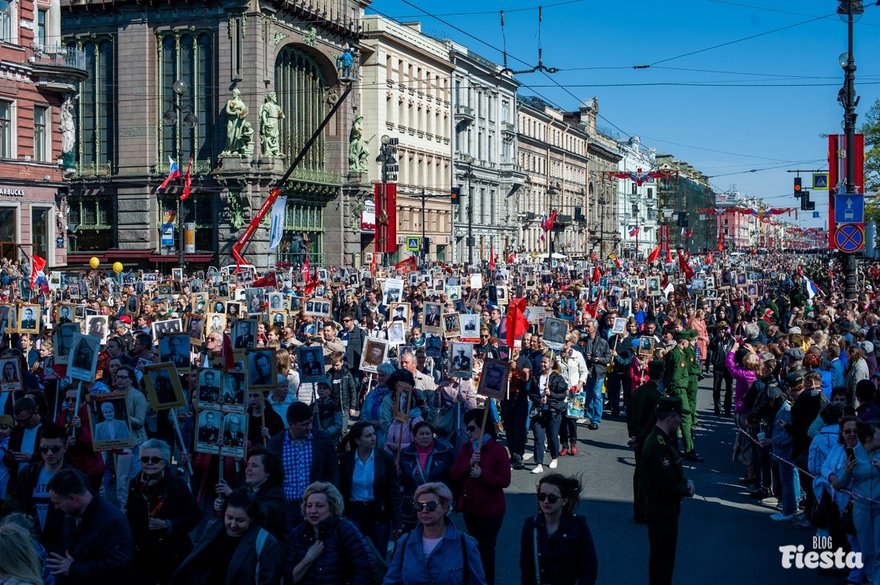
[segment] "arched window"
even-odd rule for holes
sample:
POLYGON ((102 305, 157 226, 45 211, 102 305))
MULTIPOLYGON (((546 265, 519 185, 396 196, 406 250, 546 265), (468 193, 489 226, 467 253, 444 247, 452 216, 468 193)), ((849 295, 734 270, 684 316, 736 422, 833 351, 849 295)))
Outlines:
MULTIPOLYGON (((308 54, 292 46, 286 46, 280 53, 276 60, 275 69, 275 81, 276 93, 282 110, 286 115, 281 124, 280 143, 282 154, 286 155, 288 160, 292 160, 322 121, 326 111, 326 84, 322 73, 316 61, 308 54)), ((325 166, 325 142, 323 133, 306 155, 300 165, 301 169, 315 171, 323 170, 325 166)))

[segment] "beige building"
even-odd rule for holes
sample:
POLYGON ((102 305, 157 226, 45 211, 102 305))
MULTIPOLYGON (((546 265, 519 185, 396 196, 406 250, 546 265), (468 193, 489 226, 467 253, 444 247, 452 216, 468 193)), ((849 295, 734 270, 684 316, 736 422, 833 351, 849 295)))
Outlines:
POLYGON ((587 248, 587 234, 585 228, 590 212, 587 207, 586 188, 588 135, 580 123, 572 124, 565 121, 565 114, 536 97, 519 97, 517 134, 519 163, 526 173, 528 178, 518 197, 518 217, 520 226, 519 253, 543 255, 550 253, 551 243, 555 254, 561 254, 574 258, 583 257, 587 248), (541 219, 554 209, 558 211, 554 234, 545 234, 541 227, 541 219))
MULTIPOLYGON (((423 34, 419 23, 401 24, 376 15, 366 15, 362 21, 361 109, 357 114, 363 116, 364 137, 369 140, 370 162, 368 173, 360 178, 362 188, 371 191, 373 183, 381 180, 382 165, 374 161, 379 154, 382 136, 397 139, 397 253, 389 260, 394 261, 407 257, 406 244, 407 237, 420 237, 424 234, 429 240, 427 260, 451 261, 450 245, 451 223, 450 201, 451 159, 450 77, 453 68, 446 45, 423 34)), ((372 250, 373 234, 368 228, 362 232, 362 250, 372 250)))

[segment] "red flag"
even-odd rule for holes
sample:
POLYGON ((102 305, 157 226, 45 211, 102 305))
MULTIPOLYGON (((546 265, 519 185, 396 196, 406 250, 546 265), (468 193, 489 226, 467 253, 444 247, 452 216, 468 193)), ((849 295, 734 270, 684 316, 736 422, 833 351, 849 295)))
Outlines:
POLYGON ((679 249, 678 252, 679 267, 686 280, 690 281, 694 276, 694 271, 689 265, 684 255, 683 250, 679 249))
POLYGON ((234 351, 233 351, 231 338, 228 334, 224 334, 221 352, 221 367, 227 370, 233 370, 235 366, 235 362, 234 351))
POLYGON ((613 260, 615 267, 619 269, 622 266, 619 258, 617 257, 616 256, 613 260))
POLYGON ((717 250, 719 251, 723 251, 725 247, 725 234, 723 230, 719 230, 718 241, 717 250))
POLYGON ((672 253, 671 248, 667 247, 666 249, 666 253, 665 262, 667 263, 671 263, 672 261, 672 253))
POLYGON ((377 257, 377 253, 373 253, 372 256, 370 264, 370 273, 375 276, 376 271, 377 257))
POLYGON ((252 287, 275 287, 277 283, 275 272, 271 272, 257 279, 252 283, 252 287))
POLYGON ((658 259, 660 251, 660 246, 658 245, 649 255, 647 259, 647 261, 649 264, 654 262, 658 259))
POLYGON ((584 308, 584 312, 594 318, 596 319, 599 302, 598 300, 593 302, 589 302, 585 303, 584 308))
POLYGON ((30 288, 33 292, 36 282, 37 279, 45 269, 47 262, 45 259, 33 253, 32 258, 32 263, 30 279, 30 288))
POLYGON ((320 282, 316 277, 306 284, 304 288, 304 295, 311 295, 314 290, 320 282))
POLYGON ((507 257, 506 262, 507 264, 511 264, 515 263, 516 258, 516 254, 512 251, 507 257))
POLYGON ((184 189, 182 194, 179 201, 185 201, 190 196, 191 186, 191 174, 193 159, 191 154, 189 161, 188 166, 184 180, 184 189))
POLYGON ((490 256, 488 266, 489 270, 494 271, 495 267, 495 256, 494 251, 490 251, 490 256))
POLYGON ((525 298, 518 298, 510 301, 507 311, 507 325, 506 340, 508 347, 513 347, 515 340, 519 339, 528 329, 528 321, 524 313, 527 304, 525 298))
POLYGON ((598 267, 599 266, 594 265, 592 276, 592 282, 597 285, 600 281, 601 276, 601 272, 598 267))
POLYGON ((309 282, 310 278, 310 261, 307 253, 301 267, 301 272, 304 282, 309 282))
POLYGON ((706 258, 706 264, 708 265, 712 265, 713 263, 713 256, 711 252, 708 252, 706 258))
POLYGON ((395 264, 395 270, 399 271, 405 274, 409 272, 417 270, 417 262, 415 256, 410 256, 410 257, 395 264))

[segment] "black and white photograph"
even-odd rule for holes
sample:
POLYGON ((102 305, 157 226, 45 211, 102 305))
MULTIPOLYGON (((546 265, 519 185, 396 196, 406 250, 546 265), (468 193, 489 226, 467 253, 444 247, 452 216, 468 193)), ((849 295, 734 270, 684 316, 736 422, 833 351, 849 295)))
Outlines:
POLYGON ((242 317, 246 312, 241 302, 235 301, 226 301, 226 316, 229 321, 236 320, 242 317))
POLYGON ((486 359, 483 363, 482 371, 478 388, 478 394, 482 395, 488 398, 500 399, 505 399, 507 394, 507 381, 509 370, 509 363, 500 359, 486 359))
POLYGON ((382 364, 385 360, 387 353, 388 341, 373 337, 367 337, 364 343, 364 347, 361 358, 360 370, 367 372, 376 373, 378 366, 382 364))
POLYGON ((627 319, 625 318, 619 317, 614 319, 611 331, 611 335, 623 334, 626 329, 627 319))
POLYGON ((393 322, 399 321, 404 323, 405 325, 410 323, 411 311, 410 303, 395 303, 390 306, 389 311, 389 319, 393 322))
POLYGON ((263 310, 264 305, 266 301, 266 293, 264 288, 250 288, 245 290, 245 301, 248 315, 255 315, 260 314, 263 310))
POLYGON ((88 335, 80 335, 75 339, 74 344, 71 350, 68 365, 67 375, 74 379, 89 382, 93 381, 95 377, 98 356, 100 349, 100 340, 96 337, 88 335))
POLYGON ((129 448, 134 445, 125 399, 125 393, 121 392, 103 394, 92 394, 89 401, 90 419, 92 438, 92 448, 96 451, 105 451, 129 448))
POLYGON ((75 314, 75 305, 66 303, 62 303, 55 307, 55 317, 54 321, 56 326, 74 322, 75 314))
POLYGON ((561 351, 568 333, 568 325, 566 321, 552 317, 547 317, 544 319, 543 338, 544 345, 555 351, 561 351))
POLYGON ((249 349, 255 346, 257 331, 257 320, 253 319, 240 319, 234 323, 231 330, 232 338, 232 347, 235 349, 249 349))
POLYGON ((268 294, 268 308, 269 312, 279 311, 283 311, 287 309, 287 308, 284 296, 282 293, 275 292, 268 294))
POLYGON ((654 353, 655 339, 652 337, 647 336, 643 336, 639 338, 638 355, 644 357, 648 358, 652 357, 654 353))
POLYGON ((159 339, 158 347, 159 347, 160 362, 170 362, 175 365, 179 373, 189 373, 191 367, 190 336, 186 333, 181 334, 173 334, 164 336, 159 339))
POLYGON ((445 280, 442 278, 433 278, 431 287, 433 291, 439 293, 444 292, 445 288, 445 280))
POLYGON ((69 356, 77 337, 81 335, 79 323, 66 323, 54 329, 53 338, 55 360, 56 364, 67 364, 69 356))
POLYGON ((403 322, 399 321, 389 322, 387 329, 387 337, 390 344, 395 346, 405 344, 406 342, 406 330, 403 322))
POLYGON ((244 457, 245 450, 247 439, 247 418, 244 414, 234 413, 227 413, 223 416, 221 432, 221 455, 241 459, 244 457))
POLYGON ((716 288, 715 283, 716 285, 715 277, 711 275, 707 276, 705 280, 706 284, 705 288, 708 290, 713 290, 716 288))
POLYGON ((290 296, 290 312, 298 312, 302 310, 303 306, 303 298, 300 296, 290 296))
POLYGON ((41 307, 37 304, 22 304, 19 308, 19 320, 17 329, 19 333, 28 333, 35 334, 39 333, 41 322, 41 307))
POLYGON ((440 334, 443 332, 442 317, 442 306, 438 303, 425 303, 424 308, 423 331, 427 333, 436 333, 440 334))
POLYGON ((18 358, 6 358, 0 360, 0 386, 0 391, 5 392, 13 392, 22 390, 22 377, 19 367, 18 358))
POLYGON ((451 285, 447 284, 445 288, 445 293, 449 301, 453 302, 461 299, 461 287, 458 285, 451 285))
POLYGON ((436 358, 440 358, 442 354, 443 337, 429 334, 425 336, 425 352, 427 357, 436 358))
POLYGON ((287 320, 286 315, 286 311, 269 311, 269 326, 274 327, 279 326, 283 328, 285 325, 287 320))
POLYGON ((179 282, 184 279, 184 272, 183 268, 177 267, 171 268, 171 276, 173 281, 179 282))
POLYGON ((188 317, 187 321, 186 332, 192 342, 198 346, 205 337, 205 327, 206 321, 204 316, 193 316, 188 317))
POLYGON ((225 299, 229 297, 229 284, 225 282, 220 282, 216 285, 217 297, 225 299))
POLYGON ((479 315, 466 313, 462 314, 459 314, 460 324, 460 336, 462 339, 475 340, 479 340, 479 315))
POLYGON ((198 376, 198 391, 194 400, 196 407, 200 409, 219 405, 222 385, 223 371, 219 369, 210 368, 200 369, 198 376))
POLYGON ((305 315, 312 316, 324 320, 332 318, 332 304, 330 300, 325 298, 316 297, 305 301, 305 315))
POLYGON ((443 331, 445 337, 450 338, 459 336, 461 332, 460 315, 459 313, 448 313, 443 315, 443 331))
POLYGON ((746 273, 742 272, 738 272, 737 274, 736 272, 736 285, 739 287, 743 287, 747 285, 747 277, 746 273))
POLYGON ((658 297, 662 295, 661 286, 661 280, 660 276, 648 276, 646 279, 646 284, 648 296, 654 297, 658 297))
POLYGON ((252 350, 247 353, 249 377, 248 382, 249 390, 269 390, 274 389, 277 385, 277 371, 276 352, 275 348, 266 348, 260 349, 252 350))
POLYGON ((243 369, 225 371, 222 381, 223 383, 220 403, 223 410, 243 412, 245 407, 245 399, 247 392, 247 372, 243 369))
POLYGON ((14 327, 11 331, 8 327, 8 322, 10 310, 10 305, 6 304, 0 304, 0 337, 6 333, 11 333, 14 329, 14 327))
POLYGON ((404 288, 404 283, 402 279, 394 278, 387 278, 383 285, 383 295, 382 304, 389 306, 395 303, 401 302, 404 288))
POLYGON ((158 363, 145 368, 143 380, 151 410, 164 410, 184 406, 184 396, 179 374, 173 363, 158 363))
POLYGON ((220 425, 222 413, 218 410, 210 409, 200 411, 196 421, 196 429, 195 433, 196 437, 195 449, 196 453, 219 454, 220 449, 219 444, 221 435, 220 432, 220 425))
POLYGON ((153 339, 157 339, 163 336, 178 333, 183 333, 182 322, 181 318, 172 318, 153 322, 152 326, 153 330, 153 339))
POLYGON ((209 311, 210 304, 209 303, 209 297, 208 293, 195 293, 192 296, 191 304, 192 302, 192 313, 196 315, 203 315, 209 311))
POLYGON ((407 383, 398 381, 393 403, 393 419, 403 422, 408 422, 410 419, 410 411, 413 405, 413 386, 407 383))
POLYGON ((215 299, 210 304, 211 311, 208 312, 212 313, 225 314, 226 310, 225 301, 221 300, 215 299))
POLYGON ((226 329, 226 314, 222 313, 211 313, 207 315, 206 326, 206 335, 213 333, 224 333, 226 329))
POLYGON ((450 350, 449 373, 452 378, 471 379, 473 372, 473 367, 474 345, 471 343, 454 341, 450 343, 450 350))
POLYGON ((298 370, 300 374, 301 382, 314 382, 325 377, 325 367, 322 347, 318 345, 312 346, 301 346, 296 348, 296 357, 298 370))

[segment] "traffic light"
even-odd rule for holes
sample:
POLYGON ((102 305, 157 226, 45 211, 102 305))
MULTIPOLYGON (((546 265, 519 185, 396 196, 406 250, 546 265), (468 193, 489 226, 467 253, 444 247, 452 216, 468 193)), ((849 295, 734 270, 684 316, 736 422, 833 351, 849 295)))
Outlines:
POLYGON ((794 191, 794 196, 799 198, 803 196, 802 179, 799 177, 794 177, 794 185, 793 189, 794 191))
POLYGON ((811 211, 815 210, 815 202, 810 200, 810 191, 802 190, 804 191, 800 191, 800 209, 804 211, 811 211))
POLYGON ((461 200, 461 187, 451 187, 451 205, 455 206, 459 205, 461 200))

